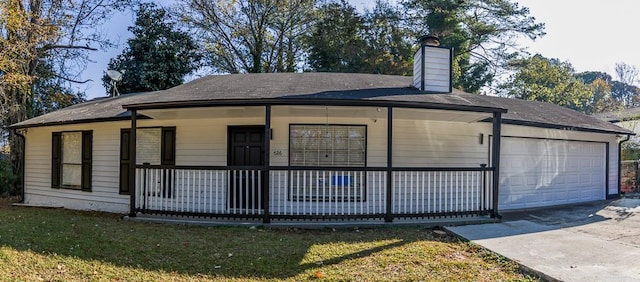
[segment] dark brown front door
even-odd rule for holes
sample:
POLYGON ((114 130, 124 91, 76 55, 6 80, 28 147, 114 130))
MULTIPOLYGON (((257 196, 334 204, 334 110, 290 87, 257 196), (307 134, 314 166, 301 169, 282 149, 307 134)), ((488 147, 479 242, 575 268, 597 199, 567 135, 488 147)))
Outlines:
POLYGON ((246 209, 257 210, 262 208, 260 204, 262 197, 261 192, 262 184, 262 176, 257 167, 264 165, 264 126, 230 126, 228 129, 228 166, 230 166, 229 198, 228 202, 231 209, 246 209))

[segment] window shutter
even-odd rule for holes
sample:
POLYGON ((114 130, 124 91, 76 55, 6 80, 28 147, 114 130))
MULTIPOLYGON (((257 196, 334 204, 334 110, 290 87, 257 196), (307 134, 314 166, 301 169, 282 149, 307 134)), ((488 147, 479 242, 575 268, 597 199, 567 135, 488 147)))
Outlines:
POLYGON ((161 156, 161 165, 175 165, 175 145, 176 127, 162 127, 161 156))
POLYGON ((60 132, 52 132, 52 151, 51 174, 51 188, 60 188, 61 178, 61 165, 62 167, 61 161, 62 157, 61 153, 62 149, 61 134, 60 132))
POLYGON ((82 164, 81 189, 84 191, 91 191, 92 173, 92 146, 93 140, 92 135, 92 131, 82 131, 82 164))
POLYGON ((129 148, 130 144, 130 132, 131 132, 129 128, 121 129, 120 152, 120 180, 119 193, 121 194, 130 195, 129 184, 129 171, 131 163, 130 160, 130 152, 129 148))

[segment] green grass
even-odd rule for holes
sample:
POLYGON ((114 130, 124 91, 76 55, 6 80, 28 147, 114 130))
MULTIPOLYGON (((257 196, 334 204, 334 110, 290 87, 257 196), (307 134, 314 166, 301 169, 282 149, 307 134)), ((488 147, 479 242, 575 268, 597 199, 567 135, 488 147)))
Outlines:
POLYGON ((152 224, 124 221, 117 215, 101 213, 0 206, 0 281, 156 281, 253 280, 356 280, 361 281, 392 280, 415 281, 499 281, 532 280, 519 273, 515 264, 448 235, 436 235, 430 229, 418 228, 340 229, 336 230, 256 229, 237 227, 206 227, 152 224))

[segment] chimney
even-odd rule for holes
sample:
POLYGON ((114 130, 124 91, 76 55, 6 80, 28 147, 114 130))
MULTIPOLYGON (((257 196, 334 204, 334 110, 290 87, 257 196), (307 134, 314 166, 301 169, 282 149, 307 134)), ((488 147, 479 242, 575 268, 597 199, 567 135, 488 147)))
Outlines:
POLYGON ((422 91, 430 93, 452 93, 452 70, 453 48, 440 46, 439 38, 431 35, 427 35, 420 38, 420 47, 414 55, 413 80, 413 86, 422 91))

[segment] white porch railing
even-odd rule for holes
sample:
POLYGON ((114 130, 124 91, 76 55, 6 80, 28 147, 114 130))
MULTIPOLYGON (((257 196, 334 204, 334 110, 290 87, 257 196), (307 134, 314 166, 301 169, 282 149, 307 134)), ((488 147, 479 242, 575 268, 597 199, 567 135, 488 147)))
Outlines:
POLYGON ((317 218, 324 218, 357 217, 361 218, 378 217, 385 212, 386 184, 386 171, 344 171, 322 170, 279 170, 270 172, 270 214, 275 218, 294 218, 298 217, 317 218))
POLYGON ((138 212, 153 214, 204 216, 222 218, 262 218, 287 220, 308 219, 359 219, 376 218, 431 217, 488 214, 492 207, 490 176, 491 170, 486 168, 463 168, 385 169, 344 169, 336 170, 325 168, 294 169, 280 168, 268 171, 268 175, 261 169, 250 168, 244 169, 185 167, 166 167, 145 165, 136 167, 135 205, 138 212))
POLYGON ((424 214, 435 215, 461 215, 477 211, 485 211, 491 209, 490 201, 491 193, 486 189, 487 185, 486 171, 479 170, 475 171, 442 170, 438 171, 393 171, 393 214, 397 217, 406 217, 419 216, 424 214))

